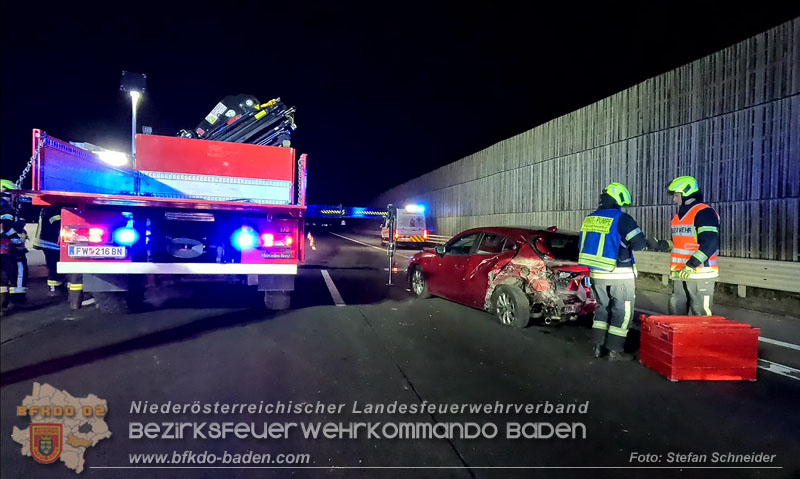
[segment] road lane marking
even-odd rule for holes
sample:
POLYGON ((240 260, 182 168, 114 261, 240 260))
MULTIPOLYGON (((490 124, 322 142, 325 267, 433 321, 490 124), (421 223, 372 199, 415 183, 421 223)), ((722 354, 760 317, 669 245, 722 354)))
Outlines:
POLYGON ((771 372, 796 380, 800 381, 800 370, 794 368, 770 361, 763 359, 758 360, 759 363, 758 368, 771 372))
MULTIPOLYGON (((759 336, 758 340, 767 343, 772 344, 786 348, 795 350, 800 351, 800 345, 795 344, 773 339, 759 336)), ((640 308, 634 308, 637 310, 644 313, 651 315, 664 315, 667 313, 662 313, 654 311, 644 309, 640 308)))
POLYGON ((759 340, 768 343, 799 351, 800 351, 800 346, 790 343, 772 339, 763 337, 759 337, 759 340))
MULTIPOLYGON (((351 238, 335 233, 329 231, 328 233, 359 244, 375 249, 385 252, 388 251, 384 248, 379 247, 351 238)), ((395 250, 395 255, 403 257, 409 259, 412 257, 397 252, 395 250)))
POLYGON ((341 295, 332 280, 327 270, 321 270, 321 272, 327 287, 336 306, 346 306, 341 295))

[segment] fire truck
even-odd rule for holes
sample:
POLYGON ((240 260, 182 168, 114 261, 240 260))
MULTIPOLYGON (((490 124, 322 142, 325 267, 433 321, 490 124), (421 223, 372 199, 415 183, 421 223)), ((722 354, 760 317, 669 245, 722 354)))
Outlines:
POLYGON ((112 152, 88 143, 74 143, 58 140, 37 129, 33 131, 32 184, 32 204, 61 208, 60 259, 57 272, 68 275, 73 288, 92 293, 99 309, 108 312, 125 312, 143 300, 144 289, 159 275, 197 278, 198 274, 239 281, 263 291, 265 305, 270 309, 288 309, 298 267, 304 261, 304 225, 306 178, 306 155, 298 155, 283 135, 271 144, 262 139, 257 142, 216 141, 185 134, 175 137, 139 134, 135 136, 135 157, 128 158, 128 163, 111 161, 112 152))

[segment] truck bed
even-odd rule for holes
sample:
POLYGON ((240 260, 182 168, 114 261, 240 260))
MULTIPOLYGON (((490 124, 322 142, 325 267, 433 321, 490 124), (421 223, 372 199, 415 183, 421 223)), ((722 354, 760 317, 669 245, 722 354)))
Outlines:
POLYGON ((33 166, 34 204, 45 205, 51 204, 144 206, 216 210, 251 211, 278 210, 296 217, 305 208, 295 186, 304 173, 302 156, 299 163, 295 161, 295 149, 287 148, 137 134, 137 154, 134 165, 127 167, 112 166, 102 161, 97 153, 48 136, 39 130, 34 130, 34 150, 41 144, 41 151, 33 166))

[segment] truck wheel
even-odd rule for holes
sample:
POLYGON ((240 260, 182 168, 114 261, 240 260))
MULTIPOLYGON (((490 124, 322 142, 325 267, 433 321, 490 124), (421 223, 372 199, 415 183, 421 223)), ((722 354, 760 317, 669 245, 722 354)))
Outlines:
POLYGON ((424 273, 421 267, 415 266, 411 274, 411 287, 412 291, 418 298, 422 299, 426 299, 432 296, 429 292, 427 282, 425 278, 424 273))
POLYGON ((95 300, 96 307, 104 313, 111 314, 125 314, 129 313, 131 309, 128 303, 128 297, 127 292, 93 292, 92 294, 95 300))
POLYGON ((281 310, 285 310, 290 308, 290 291, 264 291, 264 302, 267 309, 276 311, 281 310))
POLYGON ((529 300, 522 290, 517 287, 510 285, 499 285, 492 294, 492 312, 495 317, 502 325, 520 328, 526 327, 529 323, 531 306, 529 300))

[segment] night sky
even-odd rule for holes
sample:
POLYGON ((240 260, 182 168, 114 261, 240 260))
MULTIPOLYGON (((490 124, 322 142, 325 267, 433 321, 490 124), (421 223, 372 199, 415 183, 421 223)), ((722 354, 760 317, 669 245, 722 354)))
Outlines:
POLYGON ((482 2, 473 6, 434 6, 434 2, 395 2, 395 9, 380 1, 362 6, 337 2, 301 5, 297 2, 260 2, 268 7, 230 1, 170 3, 113 2, 83 7, 76 2, 4 2, 0 15, 2 95, 2 176, 15 181, 30 153, 30 129, 39 127, 58 139, 90 142, 127 152, 130 145, 130 99, 118 89, 122 69, 148 75, 148 90, 139 111, 139 124, 152 126, 154 134, 175 135, 180 128, 193 129, 222 97, 247 92, 264 102, 276 96, 297 109, 293 146, 309 155, 309 203, 361 205, 381 191, 640 82, 756 34, 800 15, 800 6, 765 2, 736 8, 730 1, 704 7, 697 2, 671 6, 580 6, 573 2, 559 2, 563 9, 501 7, 505 2, 482 2))

